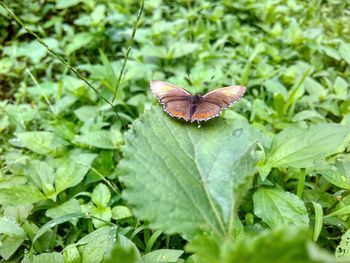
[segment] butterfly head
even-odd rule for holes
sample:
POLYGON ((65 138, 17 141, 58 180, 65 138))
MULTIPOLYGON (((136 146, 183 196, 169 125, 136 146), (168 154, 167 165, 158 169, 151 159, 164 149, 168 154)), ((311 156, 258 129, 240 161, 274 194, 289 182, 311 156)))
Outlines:
POLYGON ((194 104, 199 104, 202 100, 202 96, 200 94, 196 94, 192 96, 191 97, 191 103, 194 104))

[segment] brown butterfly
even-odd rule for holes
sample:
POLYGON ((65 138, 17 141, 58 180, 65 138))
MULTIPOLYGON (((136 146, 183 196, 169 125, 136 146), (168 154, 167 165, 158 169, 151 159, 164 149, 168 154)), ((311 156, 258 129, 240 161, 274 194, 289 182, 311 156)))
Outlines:
POLYGON ((154 80, 149 83, 154 95, 163 106, 164 111, 168 113, 171 117, 183 118, 184 120, 193 122, 196 121, 198 122, 205 121, 218 116, 222 110, 227 108, 239 100, 240 100, 245 92, 245 87, 239 85, 220 88, 209 92, 204 95, 197 94, 193 95, 184 89, 163 81, 154 80))

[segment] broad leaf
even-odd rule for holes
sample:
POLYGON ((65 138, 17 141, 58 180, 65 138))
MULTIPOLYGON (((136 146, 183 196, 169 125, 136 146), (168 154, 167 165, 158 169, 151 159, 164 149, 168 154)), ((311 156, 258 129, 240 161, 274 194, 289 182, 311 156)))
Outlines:
POLYGON ((274 228, 283 225, 291 224, 304 225, 308 225, 309 221, 308 214, 305 206, 302 200, 297 196, 291 193, 276 189, 260 188, 255 192, 253 196, 254 206, 254 211, 255 215, 259 216, 266 223, 272 228, 274 228))
POLYGON ((94 189, 91 196, 92 200, 96 206, 103 207, 107 206, 108 202, 110 201, 111 195, 110 191, 107 186, 101 183, 94 188, 94 189))
POLYGON ((63 255, 57 252, 53 252, 51 253, 41 253, 43 254, 33 256, 32 263, 62 263, 64 262, 63 255))
POLYGON ((158 249, 160 250, 155 250, 143 256, 140 262, 141 263, 151 263, 176 262, 184 252, 185 251, 180 250, 166 249, 158 249))
POLYGON ((341 188, 348 190, 350 189, 350 162, 348 161, 337 161, 335 165, 323 170, 318 171, 329 181, 329 182, 341 188))
POLYGON ((55 152, 66 145, 68 144, 61 138, 57 136, 53 133, 44 131, 29 131, 31 132, 27 132, 19 133, 17 134, 18 142, 15 144, 19 143, 18 147, 19 146, 25 147, 29 149, 34 152, 41 154, 46 154, 50 153, 55 152))
POLYGON ((74 186, 81 182, 84 178, 86 174, 89 170, 93 160, 94 160, 97 155, 95 154, 91 154, 85 153, 87 154, 80 154, 69 159, 63 159, 61 165, 56 172, 56 177, 55 182, 56 192, 58 193, 66 189, 74 186))
POLYGON ((6 188, 0 189, 0 202, 2 205, 6 205, 5 204, 18 206, 21 205, 32 204, 45 199, 44 195, 35 187, 31 185, 15 185, 10 188, 6 188))
POLYGON ((305 168, 314 166, 314 161, 325 157, 336 152, 349 134, 350 132, 350 128, 348 127, 333 123, 329 123, 325 124, 321 124, 313 126, 306 130, 288 129, 277 135, 272 151, 267 161, 267 166, 272 167, 284 167, 305 168))
POLYGON ((11 219, 4 217, 0 217, 0 234, 5 234, 11 236, 9 237, 25 238, 26 236, 25 232, 21 226, 15 221, 11 219))
POLYGON ((178 232, 190 236, 204 229, 223 234, 231 230, 235 215, 235 209, 238 205, 240 197, 249 186, 247 177, 253 174, 255 161, 252 157, 253 147, 255 139, 255 130, 243 122, 227 123, 221 120, 216 120, 203 124, 202 128, 170 118, 157 106, 146 113, 140 120, 136 121, 131 131, 126 134, 126 144, 123 148, 124 158, 121 162, 120 167, 122 175, 121 180, 127 185, 123 195, 133 207, 136 215, 145 220, 149 221, 152 227, 171 233, 178 232))
POLYGON ((95 147, 105 149, 118 149, 122 142, 122 137, 120 133, 116 132, 113 135, 112 131, 102 130, 101 131, 97 131, 89 132, 85 134, 77 136, 75 140, 79 143, 84 144, 95 147))
POLYGON ((350 260, 350 230, 349 230, 345 232, 345 233, 341 238, 340 244, 337 246, 335 255, 337 258, 346 259, 350 260))
POLYGON ((308 244, 309 240, 307 227, 286 226, 268 231, 264 231, 256 236, 246 236, 240 240, 234 243, 232 248, 222 261, 220 263, 238 262, 253 263, 259 262, 264 263, 292 263, 299 262, 297 263, 327 262, 325 261, 314 260, 311 256, 308 250, 308 244))

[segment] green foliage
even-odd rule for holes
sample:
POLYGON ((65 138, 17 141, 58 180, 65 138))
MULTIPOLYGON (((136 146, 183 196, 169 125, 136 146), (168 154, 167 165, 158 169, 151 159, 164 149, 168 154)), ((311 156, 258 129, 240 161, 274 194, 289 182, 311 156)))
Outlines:
POLYGON ((138 24, 139 2, 128 0, 118 1, 74 0, 36 1, 2 0, 0 6, 0 155, 0 257, 7 262, 197 262, 347 262, 349 253, 350 203, 349 191, 350 69, 349 3, 345 1, 253 0, 223 1, 146 1, 138 24), (194 92, 204 92, 224 85, 243 84, 248 88, 244 98, 217 118, 203 124, 201 128, 169 117, 155 103, 149 88, 151 79, 166 80, 194 92), (51 52, 37 41, 10 16, 3 3, 7 5, 25 24, 47 44, 51 52), (64 65, 56 59, 60 56, 68 63, 64 65))

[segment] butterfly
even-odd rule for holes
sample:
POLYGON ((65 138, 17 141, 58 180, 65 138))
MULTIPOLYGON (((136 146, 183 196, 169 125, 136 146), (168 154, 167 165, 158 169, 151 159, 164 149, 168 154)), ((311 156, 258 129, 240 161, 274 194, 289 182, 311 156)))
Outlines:
POLYGON ((153 80, 150 83, 151 90, 154 95, 162 105, 165 112, 167 112, 170 116, 184 119, 184 120, 192 122, 197 121, 197 122, 206 121, 212 118, 219 116, 222 110, 227 108, 241 99, 245 92, 245 87, 240 85, 220 88, 209 92, 204 95, 196 94, 193 95, 186 90, 175 85, 163 81, 153 80))

